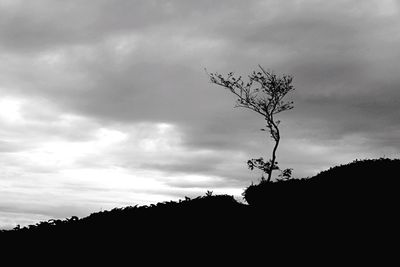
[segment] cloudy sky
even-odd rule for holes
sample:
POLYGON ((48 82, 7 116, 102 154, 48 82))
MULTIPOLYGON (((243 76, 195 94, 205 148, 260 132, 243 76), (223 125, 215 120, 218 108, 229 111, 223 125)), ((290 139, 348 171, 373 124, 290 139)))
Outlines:
POLYGON ((357 158, 398 157, 400 148, 400 0, 294 0, 290 1, 268 0, 243 1, 239 0, 172 0, 168 1, 80 0, 59 1, 55 0, 0 0, 0 228, 29 224, 50 218, 81 217, 96 211, 129 205, 146 204, 204 194, 207 190, 239 196, 245 186, 258 181, 260 174, 246 169, 246 159, 262 156, 269 157, 272 142, 260 129, 264 120, 252 112, 233 108, 235 98, 222 88, 211 84, 204 70, 223 73, 232 71, 244 76, 261 65, 280 74, 293 74, 296 90, 291 96, 296 108, 280 115, 282 140, 277 159, 283 168, 294 168, 294 177, 311 176, 333 165, 349 162, 357 158))

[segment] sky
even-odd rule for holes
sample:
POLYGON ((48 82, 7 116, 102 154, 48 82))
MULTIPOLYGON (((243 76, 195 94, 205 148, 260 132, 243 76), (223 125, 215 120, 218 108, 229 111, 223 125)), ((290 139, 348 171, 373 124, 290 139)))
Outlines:
POLYGON ((270 157, 273 141, 259 129, 263 127, 263 118, 245 109, 234 108, 235 99, 231 93, 211 83, 205 71, 223 73, 233 72, 244 77, 260 66, 276 73, 293 75, 295 90, 287 99, 293 100, 295 109, 279 114, 282 137, 276 160, 282 168, 293 168, 293 178, 310 177, 332 166, 366 158, 400 157, 400 0, 287 0, 230 0, 176 1, 72 0, 67 1, 47 0, 0 0, 0 229, 35 223, 53 218, 84 217, 93 212, 125 206, 142 205, 203 195, 209 190, 215 193, 234 195, 239 200, 245 187, 260 180, 261 172, 247 170, 246 161, 251 158, 270 157))

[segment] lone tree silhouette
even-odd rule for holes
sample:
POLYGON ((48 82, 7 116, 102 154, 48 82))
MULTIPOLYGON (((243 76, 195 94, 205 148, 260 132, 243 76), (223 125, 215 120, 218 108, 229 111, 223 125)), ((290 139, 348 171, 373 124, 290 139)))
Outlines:
MULTIPOLYGON (((237 98, 237 102, 235 107, 239 107, 249 109, 263 116, 267 127, 260 130, 264 131, 268 131, 275 144, 272 151, 272 158, 268 161, 264 161, 263 157, 256 159, 252 159, 247 162, 248 166, 252 171, 255 168, 259 169, 268 175, 266 182, 270 182, 273 170, 280 170, 276 161, 276 153, 281 137, 279 129, 280 120, 275 120, 275 115, 283 111, 293 109, 293 101, 282 101, 289 91, 295 90, 292 84, 293 77, 289 75, 278 76, 272 72, 265 71, 263 67, 258 65, 261 71, 258 72, 254 71, 248 76, 248 82, 243 81, 242 76, 236 77, 232 71, 225 77, 218 73, 206 73, 209 75, 211 82, 230 90, 237 98)), ((284 169, 279 176, 285 179, 290 179, 292 169, 284 169)))

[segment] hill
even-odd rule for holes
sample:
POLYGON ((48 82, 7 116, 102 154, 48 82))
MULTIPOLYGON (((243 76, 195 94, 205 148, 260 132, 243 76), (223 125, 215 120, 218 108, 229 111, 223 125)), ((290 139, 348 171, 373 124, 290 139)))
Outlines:
POLYGON ((13 245, 20 249, 41 246, 49 250, 63 251, 67 249, 75 254, 84 251, 102 251, 118 253, 127 249, 135 251, 136 257, 150 251, 174 253, 194 253, 200 257, 203 252, 207 255, 224 251, 236 252, 239 247, 254 250, 261 247, 265 251, 289 246, 301 248, 305 240, 313 242, 313 248, 317 250, 316 244, 331 245, 337 241, 355 242, 359 244, 369 244, 373 240, 390 237, 390 231, 397 228, 398 192, 397 180, 400 172, 400 159, 380 159, 372 160, 357 160, 349 164, 334 167, 310 178, 264 183, 249 186, 243 194, 249 205, 239 203, 230 195, 208 195, 176 202, 164 202, 153 205, 128 207, 95 213, 81 219, 74 217, 64 220, 52 220, 27 227, 0 232, 0 240, 13 245))
POLYGON ((278 206, 285 205, 293 205, 306 207, 312 209, 316 209, 319 204, 328 205, 332 208, 350 209, 349 205, 357 205, 353 208, 362 208, 369 209, 379 204, 386 206, 392 204, 391 202, 396 196, 398 187, 397 182, 400 172, 400 160, 380 158, 371 160, 356 160, 349 164, 332 167, 329 170, 323 171, 311 178, 297 179, 293 179, 271 183, 262 182, 257 185, 251 185, 244 191, 244 197, 249 204, 255 206, 270 206, 278 202, 278 206))

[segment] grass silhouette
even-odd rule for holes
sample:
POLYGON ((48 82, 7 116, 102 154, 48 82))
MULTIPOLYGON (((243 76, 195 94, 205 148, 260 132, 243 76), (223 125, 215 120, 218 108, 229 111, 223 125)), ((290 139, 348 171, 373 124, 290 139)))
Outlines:
POLYGON ((392 231, 397 228, 398 192, 397 179, 400 172, 400 160, 380 158, 371 160, 357 160, 349 164, 334 167, 309 178, 272 182, 261 182, 245 189, 243 195, 248 205, 236 201, 231 195, 212 195, 210 191, 204 196, 186 200, 164 202, 146 206, 133 206, 94 213, 84 218, 73 217, 63 220, 50 220, 26 227, 0 232, 0 239, 3 244, 14 244, 15 248, 40 247, 52 252, 69 251, 70 255, 90 251, 119 254, 127 249, 137 257, 148 252, 152 255, 190 254, 194 257, 205 257, 215 253, 219 254, 223 251, 232 253, 240 248, 255 251, 260 248, 267 251, 290 247, 304 248, 304 241, 312 242, 315 250, 321 245, 332 245, 336 242, 341 242, 342 248, 352 241, 359 245, 371 244, 371 240, 381 240, 391 236, 392 231))

